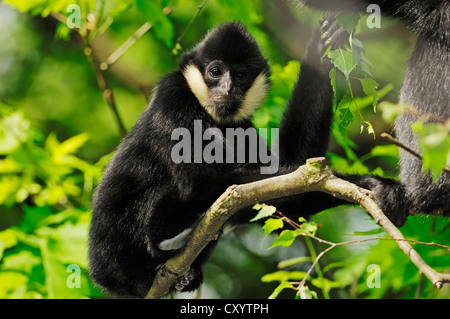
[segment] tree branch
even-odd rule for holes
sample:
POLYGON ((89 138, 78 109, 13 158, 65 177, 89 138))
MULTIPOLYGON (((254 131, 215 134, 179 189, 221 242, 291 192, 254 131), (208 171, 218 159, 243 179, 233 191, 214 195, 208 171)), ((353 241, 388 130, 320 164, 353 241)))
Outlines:
POLYGON ((152 286, 146 298, 153 299, 162 297, 168 294, 176 279, 185 274, 189 269, 191 264, 210 241, 214 240, 224 224, 232 215, 242 208, 262 202, 282 197, 313 191, 321 191, 342 199, 357 203, 368 211, 379 225, 395 240, 400 248, 405 253, 424 275, 428 277, 438 289, 445 283, 450 282, 450 274, 442 274, 429 267, 403 236, 399 230, 393 225, 376 204, 372 192, 361 188, 351 183, 334 176, 324 163, 325 158, 315 158, 307 161, 307 163, 291 173, 251 183, 231 186, 224 192, 208 210, 196 229, 182 252, 166 262, 156 275, 152 286))

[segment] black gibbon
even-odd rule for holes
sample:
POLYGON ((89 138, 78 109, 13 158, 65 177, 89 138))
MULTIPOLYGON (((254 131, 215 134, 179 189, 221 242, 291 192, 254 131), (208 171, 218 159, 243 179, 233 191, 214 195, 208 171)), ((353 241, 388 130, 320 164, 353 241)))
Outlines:
MULTIPOLYGON (((412 0, 300 0, 303 4, 323 10, 358 10, 366 12, 367 6, 374 4, 379 6, 383 15, 398 18, 409 26, 415 33, 417 38, 415 47, 406 70, 403 85, 400 93, 399 102, 412 106, 417 112, 406 112, 397 118, 395 124, 395 132, 398 139, 404 144, 415 151, 419 151, 417 135, 413 133, 410 126, 421 114, 430 117, 450 119, 450 0, 434 0, 430 1, 412 0)), ((398 226, 403 225, 410 214, 420 213, 425 214, 437 213, 450 217, 450 174, 442 173, 438 181, 433 183, 430 174, 422 174, 422 161, 405 150, 400 149, 400 182, 373 176, 339 176, 374 192, 379 205, 392 221, 398 226)))
MULTIPOLYGON (((89 244, 90 275, 95 283, 114 296, 145 298, 159 268, 183 247, 197 222, 218 197, 231 185, 245 183, 288 172, 304 163, 307 158, 325 155, 329 138, 332 115, 332 89, 328 75, 332 64, 322 57, 329 45, 335 46, 349 37, 331 18, 315 34, 302 64, 298 82, 290 101, 279 132, 279 157, 278 170, 263 174, 262 170, 268 161, 249 161, 252 144, 246 143, 244 160, 229 161, 223 160, 234 141, 225 133, 231 129, 244 131, 254 128, 251 119, 253 113, 261 105, 269 88, 269 67, 256 42, 243 25, 237 22, 224 24, 210 31, 202 41, 179 60, 179 69, 168 74, 161 79, 147 108, 143 111, 134 127, 122 142, 106 169, 94 195, 89 244), (202 157, 198 150, 203 149, 215 162, 202 157), (186 143, 180 138, 191 137, 186 143)), ((190 270, 174 284, 173 290, 184 291, 196 290, 202 280, 201 267, 215 243, 210 243, 192 265, 190 270)), ((297 196, 295 209, 305 216, 321 210, 335 199, 319 192, 297 196)), ((258 141, 259 152, 268 146, 258 141)), ((239 146, 230 157, 235 158, 240 151, 239 146)), ((242 213, 234 222, 244 222, 242 213)))

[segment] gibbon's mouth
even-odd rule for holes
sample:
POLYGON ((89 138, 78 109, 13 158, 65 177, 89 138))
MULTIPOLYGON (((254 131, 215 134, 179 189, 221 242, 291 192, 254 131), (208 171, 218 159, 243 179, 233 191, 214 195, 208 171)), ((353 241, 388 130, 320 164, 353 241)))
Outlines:
POLYGON ((212 101, 213 101, 216 108, 216 111, 219 116, 223 117, 230 116, 236 114, 240 107, 242 103, 242 98, 233 96, 225 95, 216 95, 212 96, 212 101))
POLYGON ((239 104, 233 103, 234 104, 228 103, 222 103, 224 104, 216 105, 217 109, 217 114, 222 118, 223 118, 235 115, 237 112, 239 108, 239 104))
POLYGON ((232 116, 237 113, 240 107, 241 103, 236 101, 231 101, 227 99, 219 102, 220 101, 214 101, 216 112, 221 118, 232 116))
POLYGON ((241 96, 235 95, 229 95, 218 94, 210 96, 212 100, 216 105, 225 104, 236 104, 242 103, 243 98, 241 96))

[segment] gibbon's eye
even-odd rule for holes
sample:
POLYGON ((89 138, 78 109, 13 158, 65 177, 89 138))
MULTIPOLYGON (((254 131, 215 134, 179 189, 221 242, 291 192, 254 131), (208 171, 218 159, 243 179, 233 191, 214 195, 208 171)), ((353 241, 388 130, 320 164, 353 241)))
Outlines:
POLYGON ((247 73, 244 71, 240 71, 236 73, 236 78, 240 79, 241 80, 245 79, 247 77, 247 73))
POLYGON ((210 70, 209 72, 212 76, 217 77, 218 77, 222 75, 222 73, 220 69, 215 67, 211 69, 210 70))

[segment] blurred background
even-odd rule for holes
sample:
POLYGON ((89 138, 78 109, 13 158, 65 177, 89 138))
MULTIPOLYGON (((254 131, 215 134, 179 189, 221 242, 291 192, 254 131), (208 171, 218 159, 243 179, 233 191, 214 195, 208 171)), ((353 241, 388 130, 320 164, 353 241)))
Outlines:
MULTIPOLYGON (((101 298, 106 297, 88 279, 87 244, 92 194, 105 166, 122 138, 119 120, 126 131, 130 130, 149 100, 153 89, 161 76, 176 68, 180 55, 199 41, 210 28, 227 21, 241 20, 255 37, 271 66, 273 88, 253 120, 260 128, 277 126, 296 80, 310 36, 326 13, 309 9, 287 0, 206 0, 123 0, 87 1, 3 0, 0 5, 0 298, 101 298), (68 4, 77 3, 81 9, 81 28, 77 34, 64 24, 68 4), (132 45, 117 55, 118 59, 109 65, 101 62, 111 61, 113 53, 127 41, 132 45), (112 92, 117 114, 105 98, 104 92, 112 92), (151 29, 133 38, 134 33, 150 21, 151 29)), ((307 281, 308 288, 317 292, 319 298, 449 298, 449 288, 435 289, 429 281, 421 277, 417 269, 392 241, 376 241, 347 245, 335 249, 324 256, 307 281), (381 270, 381 288, 368 288, 366 281, 370 273, 366 271, 369 264, 379 265, 381 270)), ((223 236, 205 269, 205 282, 199 294, 200 298, 268 298, 280 282, 264 275, 278 271, 278 262, 297 257, 314 256, 327 247, 310 240, 297 239, 291 247, 267 248, 271 243, 259 226, 248 226, 223 236)), ((371 62, 370 72, 378 83, 381 100, 396 103, 406 64, 414 44, 414 35, 402 24, 382 17, 381 29, 369 29, 361 22, 356 29, 356 36, 364 45, 366 58, 371 62)), ((346 131, 353 144, 352 149, 357 158, 350 158, 339 141, 332 140, 329 155, 332 167, 349 172, 374 172, 387 176, 397 176, 397 150, 378 137, 381 132, 392 132, 392 124, 374 110, 370 102, 361 104, 361 118, 372 123, 376 135, 361 132, 359 114, 346 131)), ((384 234, 362 209, 348 206, 317 214, 313 220, 320 225, 317 236, 335 242, 363 239, 384 234)), ((414 240, 448 243, 450 238, 449 221, 438 218, 415 216, 400 230, 414 240)), ((429 246, 416 246, 417 250, 431 266, 440 271, 450 270, 449 251, 429 246)), ((302 276, 311 265, 311 257, 282 270, 293 278, 302 276)), ((353 94, 362 101, 366 98, 359 83, 352 85, 353 94)), ((294 298, 295 290, 284 290, 278 298, 294 298)), ((195 297, 195 293, 176 297, 195 297)))

